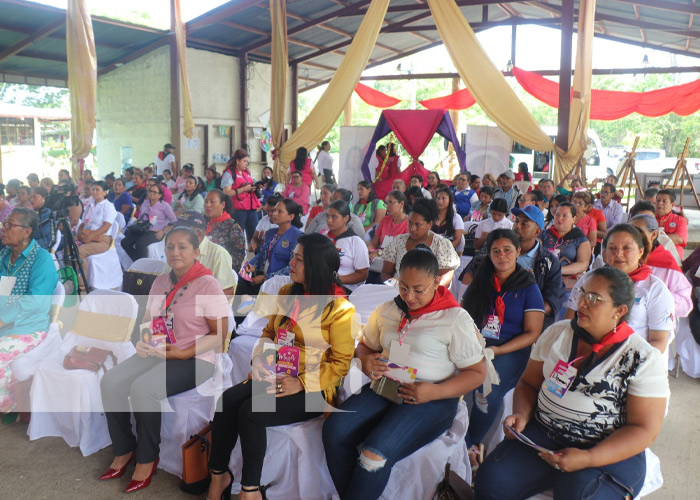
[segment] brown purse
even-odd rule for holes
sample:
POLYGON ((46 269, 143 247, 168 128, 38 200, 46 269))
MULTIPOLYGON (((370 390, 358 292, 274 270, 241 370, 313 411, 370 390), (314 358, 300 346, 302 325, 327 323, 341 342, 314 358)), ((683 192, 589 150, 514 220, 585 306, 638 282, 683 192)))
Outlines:
POLYGON ((445 475, 443 479, 439 484, 432 498, 434 500, 474 500, 474 493, 470 485, 461 477, 453 471, 451 471, 449 461, 445 467, 445 475))
POLYGON ((85 369, 97 373, 101 368, 104 372, 108 371, 105 365, 108 355, 116 366, 117 360, 112 351, 92 347, 78 346, 73 347, 64 359, 63 364, 64 369, 69 370, 85 369))
POLYGON ((180 489, 185 492, 198 495, 206 492, 209 488, 210 478, 208 463, 210 454, 210 443, 211 439, 212 423, 210 422, 196 434, 192 435, 188 441, 182 445, 183 463, 182 476, 182 480, 180 484, 180 489))

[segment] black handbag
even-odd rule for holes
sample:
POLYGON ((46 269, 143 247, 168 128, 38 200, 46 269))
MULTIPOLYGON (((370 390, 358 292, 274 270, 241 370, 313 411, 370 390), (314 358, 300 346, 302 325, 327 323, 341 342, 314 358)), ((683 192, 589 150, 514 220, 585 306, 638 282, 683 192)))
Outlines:
POLYGON ((147 219, 143 220, 139 220, 130 225, 126 227, 125 233, 125 237, 130 236, 142 236, 146 234, 150 230, 151 226, 150 220, 147 219))
POLYGON ((464 249, 462 255, 467 256, 475 256, 477 252, 474 246, 475 236, 477 225, 472 225, 469 229, 464 235, 464 243, 465 241, 464 249))

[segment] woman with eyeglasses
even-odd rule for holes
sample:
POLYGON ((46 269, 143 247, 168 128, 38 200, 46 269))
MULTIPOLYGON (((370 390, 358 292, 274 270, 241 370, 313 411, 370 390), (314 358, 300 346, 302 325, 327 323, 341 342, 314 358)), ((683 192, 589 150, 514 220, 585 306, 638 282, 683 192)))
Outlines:
POLYGON ((121 243, 122 247, 132 260, 135 261, 148 256, 148 246, 163 239, 166 233, 165 229, 168 224, 175 222, 177 218, 170 205, 163 200, 163 189, 162 185, 152 185, 147 192, 147 197, 141 206, 138 217, 138 221, 149 221, 150 224, 145 232, 137 231, 130 231, 128 225, 124 238, 121 243))
MULTIPOLYGON (((387 484, 394 464, 436 439, 451 427, 458 409, 460 397, 482 384, 486 374, 486 365, 477 329, 468 313, 458 305, 449 291, 440 284, 440 264, 428 247, 421 244, 404 254, 401 261, 398 283, 399 296, 379 306, 370 317, 355 350, 355 357, 361 361, 362 371, 373 382, 364 386, 359 394, 353 395, 340 406, 341 411, 332 413, 323 425, 323 440, 328 468, 339 496, 344 500, 370 500, 380 498, 387 484), (413 379, 400 377, 397 390, 391 394, 400 397, 404 404, 397 404, 373 391, 390 382, 400 368, 390 368, 391 363, 416 369, 413 379)), ((423 498, 426 492, 413 492, 412 498, 423 498)))
POLYGON ((52 258, 48 251, 40 247, 34 237, 38 230, 39 218, 35 211, 27 208, 15 208, 0 225, 2 248, 0 254, 0 414, 12 411, 15 405, 12 390, 13 377, 9 366, 11 362, 23 353, 31 350, 46 338, 49 326, 49 315, 51 300, 58 278, 52 258))
POLYGON ((419 197, 412 206, 408 221, 408 233, 396 236, 387 247, 383 253, 384 261, 380 280, 385 281, 397 276, 400 272, 400 265, 405 254, 422 243, 431 249, 438 261, 439 267, 439 285, 449 287, 455 270, 459 265, 459 257, 453 247, 451 241, 444 237, 436 234, 431 230, 438 216, 438 210, 435 201, 419 197))
POLYGON ((533 275, 518 264, 517 259, 520 254, 520 242, 515 232, 509 229, 496 229, 489 233, 486 243, 487 257, 478 269, 462 300, 463 306, 473 319, 485 341, 487 349, 500 378, 500 384, 493 386, 489 392, 489 387, 481 387, 468 396, 474 401, 467 434, 467 443, 471 449, 472 460, 477 466, 484 458, 482 442, 497 416, 505 394, 514 387, 525 369, 532 345, 541 333, 544 319, 544 300, 533 275))
POLYGON ((533 349, 524 374, 520 379, 514 393, 513 413, 504 420, 506 438, 486 459, 477 472, 474 496, 481 500, 499 500, 507 498, 525 498, 553 488, 553 500, 591 499, 598 500, 636 498, 642 489, 646 471, 645 451, 655 440, 660 430, 669 393, 667 367, 660 353, 641 338, 627 322, 635 303, 635 285, 625 272, 613 267, 603 267, 585 275, 576 296, 578 313, 576 319, 555 323, 543 333, 533 349), (510 427, 552 453, 541 452, 516 440, 510 427))
MULTIPOLYGON (((651 245, 646 235, 638 228, 630 224, 617 224, 605 236, 602 247, 603 260, 609 266, 614 267, 628 274, 635 286, 635 301, 630 310, 629 324, 636 333, 668 358, 667 347, 672 340, 672 333, 675 329, 676 310, 673 298, 664 282, 653 274, 650 266, 646 264, 651 249, 651 245)), ((566 319, 573 319, 578 308, 577 295, 573 293, 566 305, 566 319)), ((590 271, 575 285, 578 289, 590 271)))

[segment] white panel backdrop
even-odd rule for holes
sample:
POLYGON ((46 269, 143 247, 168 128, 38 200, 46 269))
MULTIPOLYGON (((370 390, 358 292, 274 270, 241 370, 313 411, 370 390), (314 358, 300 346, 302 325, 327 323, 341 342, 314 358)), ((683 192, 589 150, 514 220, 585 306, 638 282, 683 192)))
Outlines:
POLYGON ((364 179, 361 170, 361 165, 373 135, 375 127, 362 127, 344 126, 340 128, 340 153, 338 185, 353 192, 353 200, 357 200, 357 183, 364 179))

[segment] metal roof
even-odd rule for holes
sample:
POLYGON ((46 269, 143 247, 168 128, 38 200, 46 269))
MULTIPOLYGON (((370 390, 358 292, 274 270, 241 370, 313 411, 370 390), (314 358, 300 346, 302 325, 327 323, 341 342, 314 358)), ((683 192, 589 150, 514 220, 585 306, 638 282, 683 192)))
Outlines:
MULTIPOLYGON (((20 0, 0 0, 0 81, 35 84, 66 85, 65 10, 20 0)), ((326 83, 338 67, 371 0, 287 0, 287 16, 290 63, 299 66, 299 91, 326 83)), ((596 12, 596 37, 603 38, 694 57, 700 57, 700 6, 693 0, 598 0, 596 12)), ((253 60, 268 61, 270 56, 270 15, 267 0, 233 0, 187 23, 187 46, 235 56, 246 54, 253 60)), ((376 66, 442 44, 427 5, 421 0, 391 0, 383 27, 367 67, 376 66)), ((462 12, 476 31, 500 25, 537 24, 554 27, 560 26, 562 0, 456 0, 462 12)), ((93 16, 93 22, 100 75, 169 41, 169 32, 93 16)))

